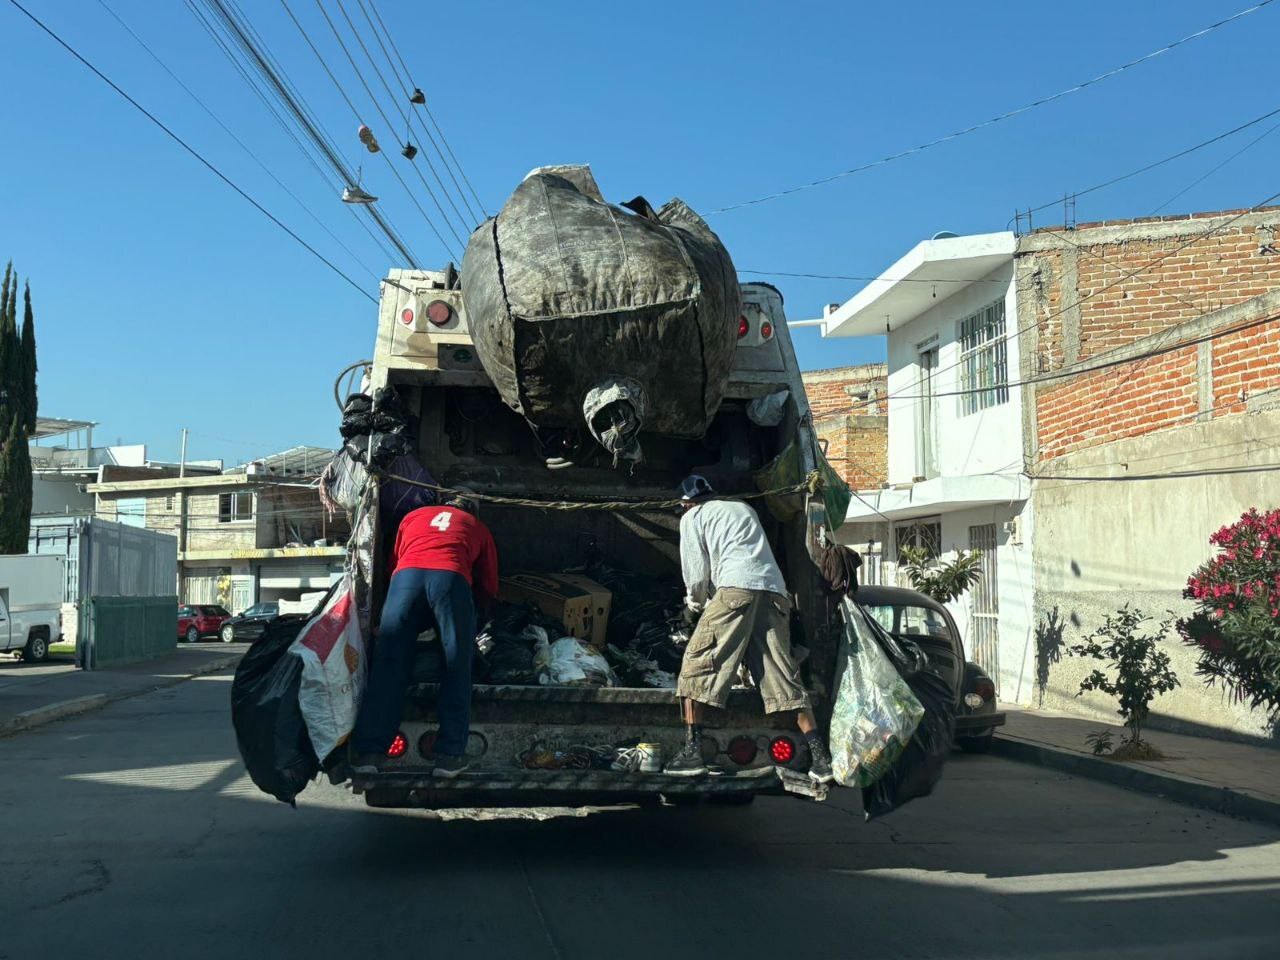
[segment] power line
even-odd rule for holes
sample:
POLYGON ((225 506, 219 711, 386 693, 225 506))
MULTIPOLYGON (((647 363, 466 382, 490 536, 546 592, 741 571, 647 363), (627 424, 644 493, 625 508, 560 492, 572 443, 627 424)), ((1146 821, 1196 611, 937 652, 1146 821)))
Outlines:
POLYGON ((1273 0, 1261 0, 1252 6, 1145 55, 1076 85, 986 120, 915 146, 850 169, 777 192, 712 210, 711 214, 723 213, 744 207, 763 203, 809 189, 871 169, 915 154, 993 125, 1080 91, 1117 75, 1255 12, 1270 4, 1273 0))
POLYGON ((15 0, 8 0, 11 4, 68 52, 204 166, 315 257, 364 296, 377 304, 377 299, 367 292, 348 275, 276 217, 155 116, 98 69, 43 22, 15 0))
MULTIPOLYGON (((1239 125, 1229 130, 1165 157, 1126 173, 1112 178, 1079 191, 1068 194, 1068 198, 1075 199, 1109 187, 1157 168, 1174 160, 1179 159, 1280 114, 1280 107, 1239 125)), ((1059 205, 1063 200, 1059 198, 1021 212, 1028 215, 1059 205)))
MULTIPOLYGON (((477 223, 485 219, 483 212, 477 213, 460 184, 448 160, 425 123, 418 117, 411 107, 408 113, 410 130, 413 119, 417 119, 420 128, 439 157, 470 217, 477 223)), ((407 99, 412 103, 411 77, 407 81, 402 77, 383 40, 382 34, 369 12, 364 0, 357 0, 363 15, 389 66, 392 73, 407 99)))
POLYGON ((1243 154, 1280 128, 1280 124, 1276 124, 1241 148, 1230 155, 1201 176, 1176 193, 1161 204, 1152 212, 1153 216, 1190 190, 1243 154))
MULTIPOLYGON (((330 68, 303 25, 293 13, 286 0, 280 0, 290 18, 328 77, 349 107, 359 123, 363 123, 359 112, 330 68)), ((425 210, 417 200, 388 157, 383 153, 383 158, 410 199, 417 208, 446 253, 453 258, 457 256, 425 210)), ((372 216, 376 214, 371 205, 366 205, 372 216)))
MULTIPOLYGON (((305 104, 291 93, 289 84, 271 64, 269 52, 259 46, 248 34, 245 27, 228 8, 224 0, 203 0, 213 15, 220 21, 230 37, 241 49, 250 63, 261 75, 280 102, 294 118, 300 129, 317 147, 321 154, 347 186, 358 186, 358 178, 353 175, 341 156, 337 147, 319 125, 305 104)), ((375 210, 369 209, 370 215, 379 225, 392 243, 412 266, 418 266, 409 249, 375 210)))
MULTIPOLYGON (((488 217, 487 211, 466 174, 461 164, 457 159, 442 129, 432 113, 428 105, 424 102, 422 106, 440 138, 445 148, 475 200, 477 205, 483 214, 488 217)), ((412 84, 412 74, 399 51, 393 36, 386 26, 378 10, 374 0, 369 0, 369 5, 396 57, 404 71, 404 75, 408 83, 412 84)))
MULTIPOLYGON (((406 136, 411 133, 412 123, 412 112, 406 114, 370 52, 355 24, 350 17, 342 0, 336 0, 338 9, 350 28, 357 42, 394 107, 405 124, 406 136)), ((465 217, 459 210, 448 189, 435 167, 428 154, 424 152, 423 157, 437 182, 442 193, 465 231, 469 233, 466 226, 468 217, 475 218, 469 211, 465 217)), ((415 166, 415 171, 426 187, 425 180, 415 166)), ((406 158, 413 165, 412 158, 406 158)), ((467 204, 463 196, 464 207, 467 204)), ((458 237, 460 243, 466 244, 458 237)))
POLYGON ((98 0, 100 5, 201 108, 252 160, 292 199, 361 267, 377 282, 379 276, 353 252, 289 187, 274 174, 249 146, 226 125, 221 119, 154 51, 104 0, 98 0))
MULTIPOLYGON (((343 52, 357 78, 386 127, 394 135, 395 127, 385 113, 342 38, 341 34, 325 9, 321 0, 316 0, 317 6, 343 52)), ((412 166, 414 171, 436 207, 447 228, 461 247, 465 247, 465 243, 459 235, 453 223, 418 167, 412 166)), ((404 182, 394 164, 384 152, 384 158, 402 184, 412 200, 426 219, 430 219, 415 197, 404 182)))

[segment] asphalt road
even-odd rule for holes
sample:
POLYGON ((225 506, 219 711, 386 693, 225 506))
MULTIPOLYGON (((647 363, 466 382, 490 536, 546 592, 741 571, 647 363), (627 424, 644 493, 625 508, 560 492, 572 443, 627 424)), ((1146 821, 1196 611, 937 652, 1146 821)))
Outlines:
POLYGON ((824 804, 768 797, 747 808, 627 810, 481 821, 368 809, 342 789, 313 785, 294 811, 256 793, 240 768, 228 719, 229 676, 213 675, 0 741, 0 959, 272 958, 489 957, 533 958, 832 957, 871 958, 1275 958, 1280 949, 1280 831, 993 758, 957 756, 935 796, 867 825, 852 791, 824 804))

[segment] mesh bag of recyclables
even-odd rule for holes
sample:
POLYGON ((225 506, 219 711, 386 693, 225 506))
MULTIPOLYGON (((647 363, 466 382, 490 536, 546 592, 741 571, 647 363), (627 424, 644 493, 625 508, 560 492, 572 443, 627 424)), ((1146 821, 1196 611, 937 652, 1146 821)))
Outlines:
POLYGON ((867 628, 855 630, 853 621, 863 615, 853 604, 845 604, 845 638, 840 650, 838 664, 838 684, 829 737, 835 779, 844 786, 866 788, 880 780, 894 765, 911 739, 925 713, 924 707, 867 628))
POLYGON ((316 755, 323 760, 349 736, 354 726, 365 682, 366 652, 353 597, 351 576, 348 572, 341 587, 332 593, 320 614, 309 620, 289 650, 301 659, 303 665, 299 693, 299 702, 316 755))

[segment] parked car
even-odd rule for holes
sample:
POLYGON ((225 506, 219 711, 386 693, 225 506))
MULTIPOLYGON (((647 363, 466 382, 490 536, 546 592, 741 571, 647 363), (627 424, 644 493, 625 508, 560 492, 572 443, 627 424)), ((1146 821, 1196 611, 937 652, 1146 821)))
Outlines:
POLYGON ((239 615, 231 618, 222 624, 219 635, 223 642, 254 642, 262 638, 267 624, 277 619, 306 619, 306 615, 289 613, 281 614, 279 602, 271 601, 256 604, 248 608, 239 615))
POLYGON ((961 697, 957 706, 956 745, 968 752, 986 752, 990 747, 996 727, 1005 724, 1005 714, 996 709, 995 684, 980 666, 965 659, 960 632, 946 607, 922 592, 904 588, 869 585, 859 587, 856 599, 889 634, 908 639, 920 645, 931 658, 951 673, 961 697))
POLYGON ((64 560, 59 556, 13 555, 0 558, 0 652, 12 652, 29 664, 47 660, 50 645, 62 639, 61 606, 65 581, 64 560))
POLYGON ((191 643, 197 642, 203 637, 217 636, 222 625, 232 615, 224 607, 217 605, 183 605, 178 608, 177 617, 177 634, 179 638, 191 643))

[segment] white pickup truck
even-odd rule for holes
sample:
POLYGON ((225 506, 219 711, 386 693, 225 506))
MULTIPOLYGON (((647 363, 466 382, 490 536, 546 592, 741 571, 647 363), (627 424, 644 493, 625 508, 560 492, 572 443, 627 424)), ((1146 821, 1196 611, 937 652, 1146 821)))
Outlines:
POLYGON ((62 638, 61 608, 64 580, 64 558, 55 556, 17 555, 0 557, 0 652, 14 653, 27 662, 38 662, 47 659, 50 646, 62 638))

